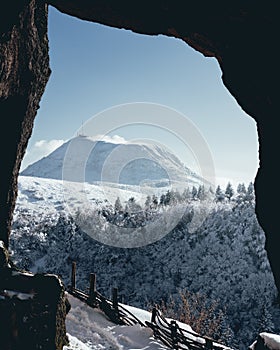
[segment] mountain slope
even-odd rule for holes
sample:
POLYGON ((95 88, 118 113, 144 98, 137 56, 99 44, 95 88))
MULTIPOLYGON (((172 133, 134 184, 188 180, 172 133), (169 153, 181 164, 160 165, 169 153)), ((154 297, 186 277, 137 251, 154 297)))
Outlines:
POLYGON ((144 186, 149 185, 156 187, 184 183, 184 185, 195 186, 207 182, 188 168, 173 154, 168 150, 161 146, 149 144, 141 144, 131 143, 119 144, 94 140, 89 137, 82 136, 78 136, 65 143, 49 155, 30 165, 26 169, 21 172, 21 175, 57 179, 61 179, 69 181, 94 183, 95 182, 105 182, 144 186))

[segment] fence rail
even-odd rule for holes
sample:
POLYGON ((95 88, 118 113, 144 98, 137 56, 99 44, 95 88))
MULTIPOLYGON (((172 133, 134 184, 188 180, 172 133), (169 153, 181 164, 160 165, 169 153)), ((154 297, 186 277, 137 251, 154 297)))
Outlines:
POLYGON ((153 308, 151 315, 151 321, 147 321, 143 322, 131 312, 118 302, 118 289, 113 287, 112 294, 112 300, 109 299, 100 294, 96 289, 96 275, 92 273, 90 275, 89 295, 76 288, 76 263, 72 262, 71 280, 71 284, 66 290, 72 295, 93 308, 98 308, 103 311, 108 318, 115 324, 132 326, 138 324, 144 327, 148 327, 153 330, 154 337, 160 340, 163 344, 172 349, 179 350, 218 350, 231 349, 211 338, 199 335, 180 327, 175 320, 168 321, 157 308, 153 308))

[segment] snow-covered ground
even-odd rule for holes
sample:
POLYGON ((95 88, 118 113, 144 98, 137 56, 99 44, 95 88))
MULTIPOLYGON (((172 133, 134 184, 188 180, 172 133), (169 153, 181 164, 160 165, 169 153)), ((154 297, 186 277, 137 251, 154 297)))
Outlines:
MULTIPOLYGON (((98 309, 93 309, 67 293, 67 296, 71 304, 71 309, 66 318, 66 329, 70 343, 68 346, 64 346, 64 350, 121 350, 143 349, 148 350, 158 350, 169 349, 160 342, 161 341, 153 339, 153 333, 151 329, 142 327, 140 325, 130 326, 122 326, 116 325, 107 319, 103 312, 98 309)), ((152 319, 150 313, 144 310, 133 308, 130 309, 126 306, 129 310, 134 312, 143 321, 152 319)))
MULTIPOLYGON (((266 332, 263 332, 259 334, 259 340, 262 340, 264 345, 268 348, 266 349, 276 350, 280 350, 280 335, 266 332)), ((249 347, 249 349, 254 350, 258 349, 257 340, 249 347)))
POLYGON ((18 195, 17 202, 18 206, 29 210, 40 211, 56 212, 68 207, 79 207, 85 204, 92 205, 109 202, 113 205, 118 196, 123 203, 133 196, 140 205, 144 203, 147 195, 155 194, 159 196, 167 191, 170 187, 166 187, 156 188, 147 186, 143 187, 131 185, 127 185, 112 183, 98 183, 94 184, 71 182, 53 179, 41 178, 26 176, 19 176, 18 181, 18 195))
MULTIPOLYGON (((67 297, 71 304, 71 308, 66 319, 66 329, 69 341, 69 345, 65 346, 63 350, 92 350, 109 349, 130 350, 139 349, 152 350, 169 349, 161 341, 154 338, 152 329, 138 325, 130 326, 122 326, 112 323, 105 315, 102 311, 97 308, 93 309, 78 299, 67 293, 67 297)), ((137 317, 144 325, 146 321, 151 321, 151 312, 127 305, 121 304, 125 309, 137 317)), ((177 325, 182 329, 188 332, 188 338, 202 344, 205 344, 205 339, 201 337, 187 324, 177 321, 177 325)), ((216 347, 222 350, 230 350, 230 348, 217 343, 214 343, 216 347)), ((171 319, 165 319, 170 323, 171 319)))

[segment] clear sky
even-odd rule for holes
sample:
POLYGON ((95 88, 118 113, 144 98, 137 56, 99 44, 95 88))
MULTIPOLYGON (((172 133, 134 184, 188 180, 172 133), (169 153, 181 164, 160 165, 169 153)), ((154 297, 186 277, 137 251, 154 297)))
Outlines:
MULTIPOLYGON (((65 141, 76 135, 78 129, 96 114, 119 105, 136 102, 146 102, 164 106, 177 111, 195 126, 207 143, 213 158, 217 182, 224 186, 228 180, 235 183, 254 181, 258 165, 258 145, 255 121, 243 112, 234 99, 222 84, 221 71, 215 59, 205 57, 180 40, 161 36, 147 36, 84 21, 62 14, 49 6, 49 35, 51 75, 36 118, 33 132, 23 164, 23 168, 50 152, 65 141)), ((191 166, 185 149, 177 139, 165 132, 160 132, 160 128, 133 125, 116 130, 117 135, 126 138, 149 138, 152 134, 157 141, 169 147, 187 166, 191 166)))

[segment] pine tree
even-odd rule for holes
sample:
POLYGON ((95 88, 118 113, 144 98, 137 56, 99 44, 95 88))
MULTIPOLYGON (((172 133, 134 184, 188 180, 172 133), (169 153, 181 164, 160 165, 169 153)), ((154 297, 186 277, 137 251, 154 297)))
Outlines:
POLYGON ((215 197, 217 202, 222 202, 224 200, 225 196, 220 186, 221 185, 218 185, 215 193, 215 197))
POLYGON ((253 201, 255 198, 254 190, 254 186, 252 182, 250 182, 247 188, 247 192, 245 198, 245 199, 249 201, 253 201))
POLYGON ((171 194, 169 190, 168 190, 165 195, 164 202, 163 204, 165 205, 169 205, 171 200, 171 194))
POLYGON ((198 189, 197 196, 198 199, 201 200, 205 200, 206 198, 206 193, 204 185, 200 185, 198 189))
POLYGON ((184 191, 182 195, 182 199, 186 201, 187 200, 191 198, 191 195, 189 187, 187 187, 184 191))
POLYGON ((225 194, 228 199, 231 200, 234 194, 234 191, 232 186, 230 182, 229 181, 226 187, 225 194))
POLYGON ((162 194, 160 198, 160 205, 165 205, 165 199, 166 195, 164 194, 162 194))
POLYGON ((170 192, 170 202, 171 206, 173 203, 173 205, 177 203, 177 199, 176 192, 172 189, 170 192))
POLYGON ((240 182, 237 187, 237 193, 240 194, 246 194, 246 188, 244 183, 241 184, 240 182))
POLYGON ((247 191, 244 183, 239 183, 237 187, 237 195, 236 200, 238 203, 242 203, 244 200, 246 196, 247 191))
POLYGON ((197 197, 198 190, 197 189, 195 186, 193 186, 192 191, 192 199, 196 199, 197 197))
POLYGON ((156 195, 154 193, 151 200, 151 208, 153 209, 157 209, 159 202, 158 204, 158 199, 156 195))
POLYGON ((148 210, 152 207, 151 206, 152 200, 150 195, 149 194, 146 198, 145 205, 145 209, 148 210))
POLYGON ((114 207, 116 212, 120 212, 123 211, 123 208, 119 197, 118 196, 115 202, 114 207))

